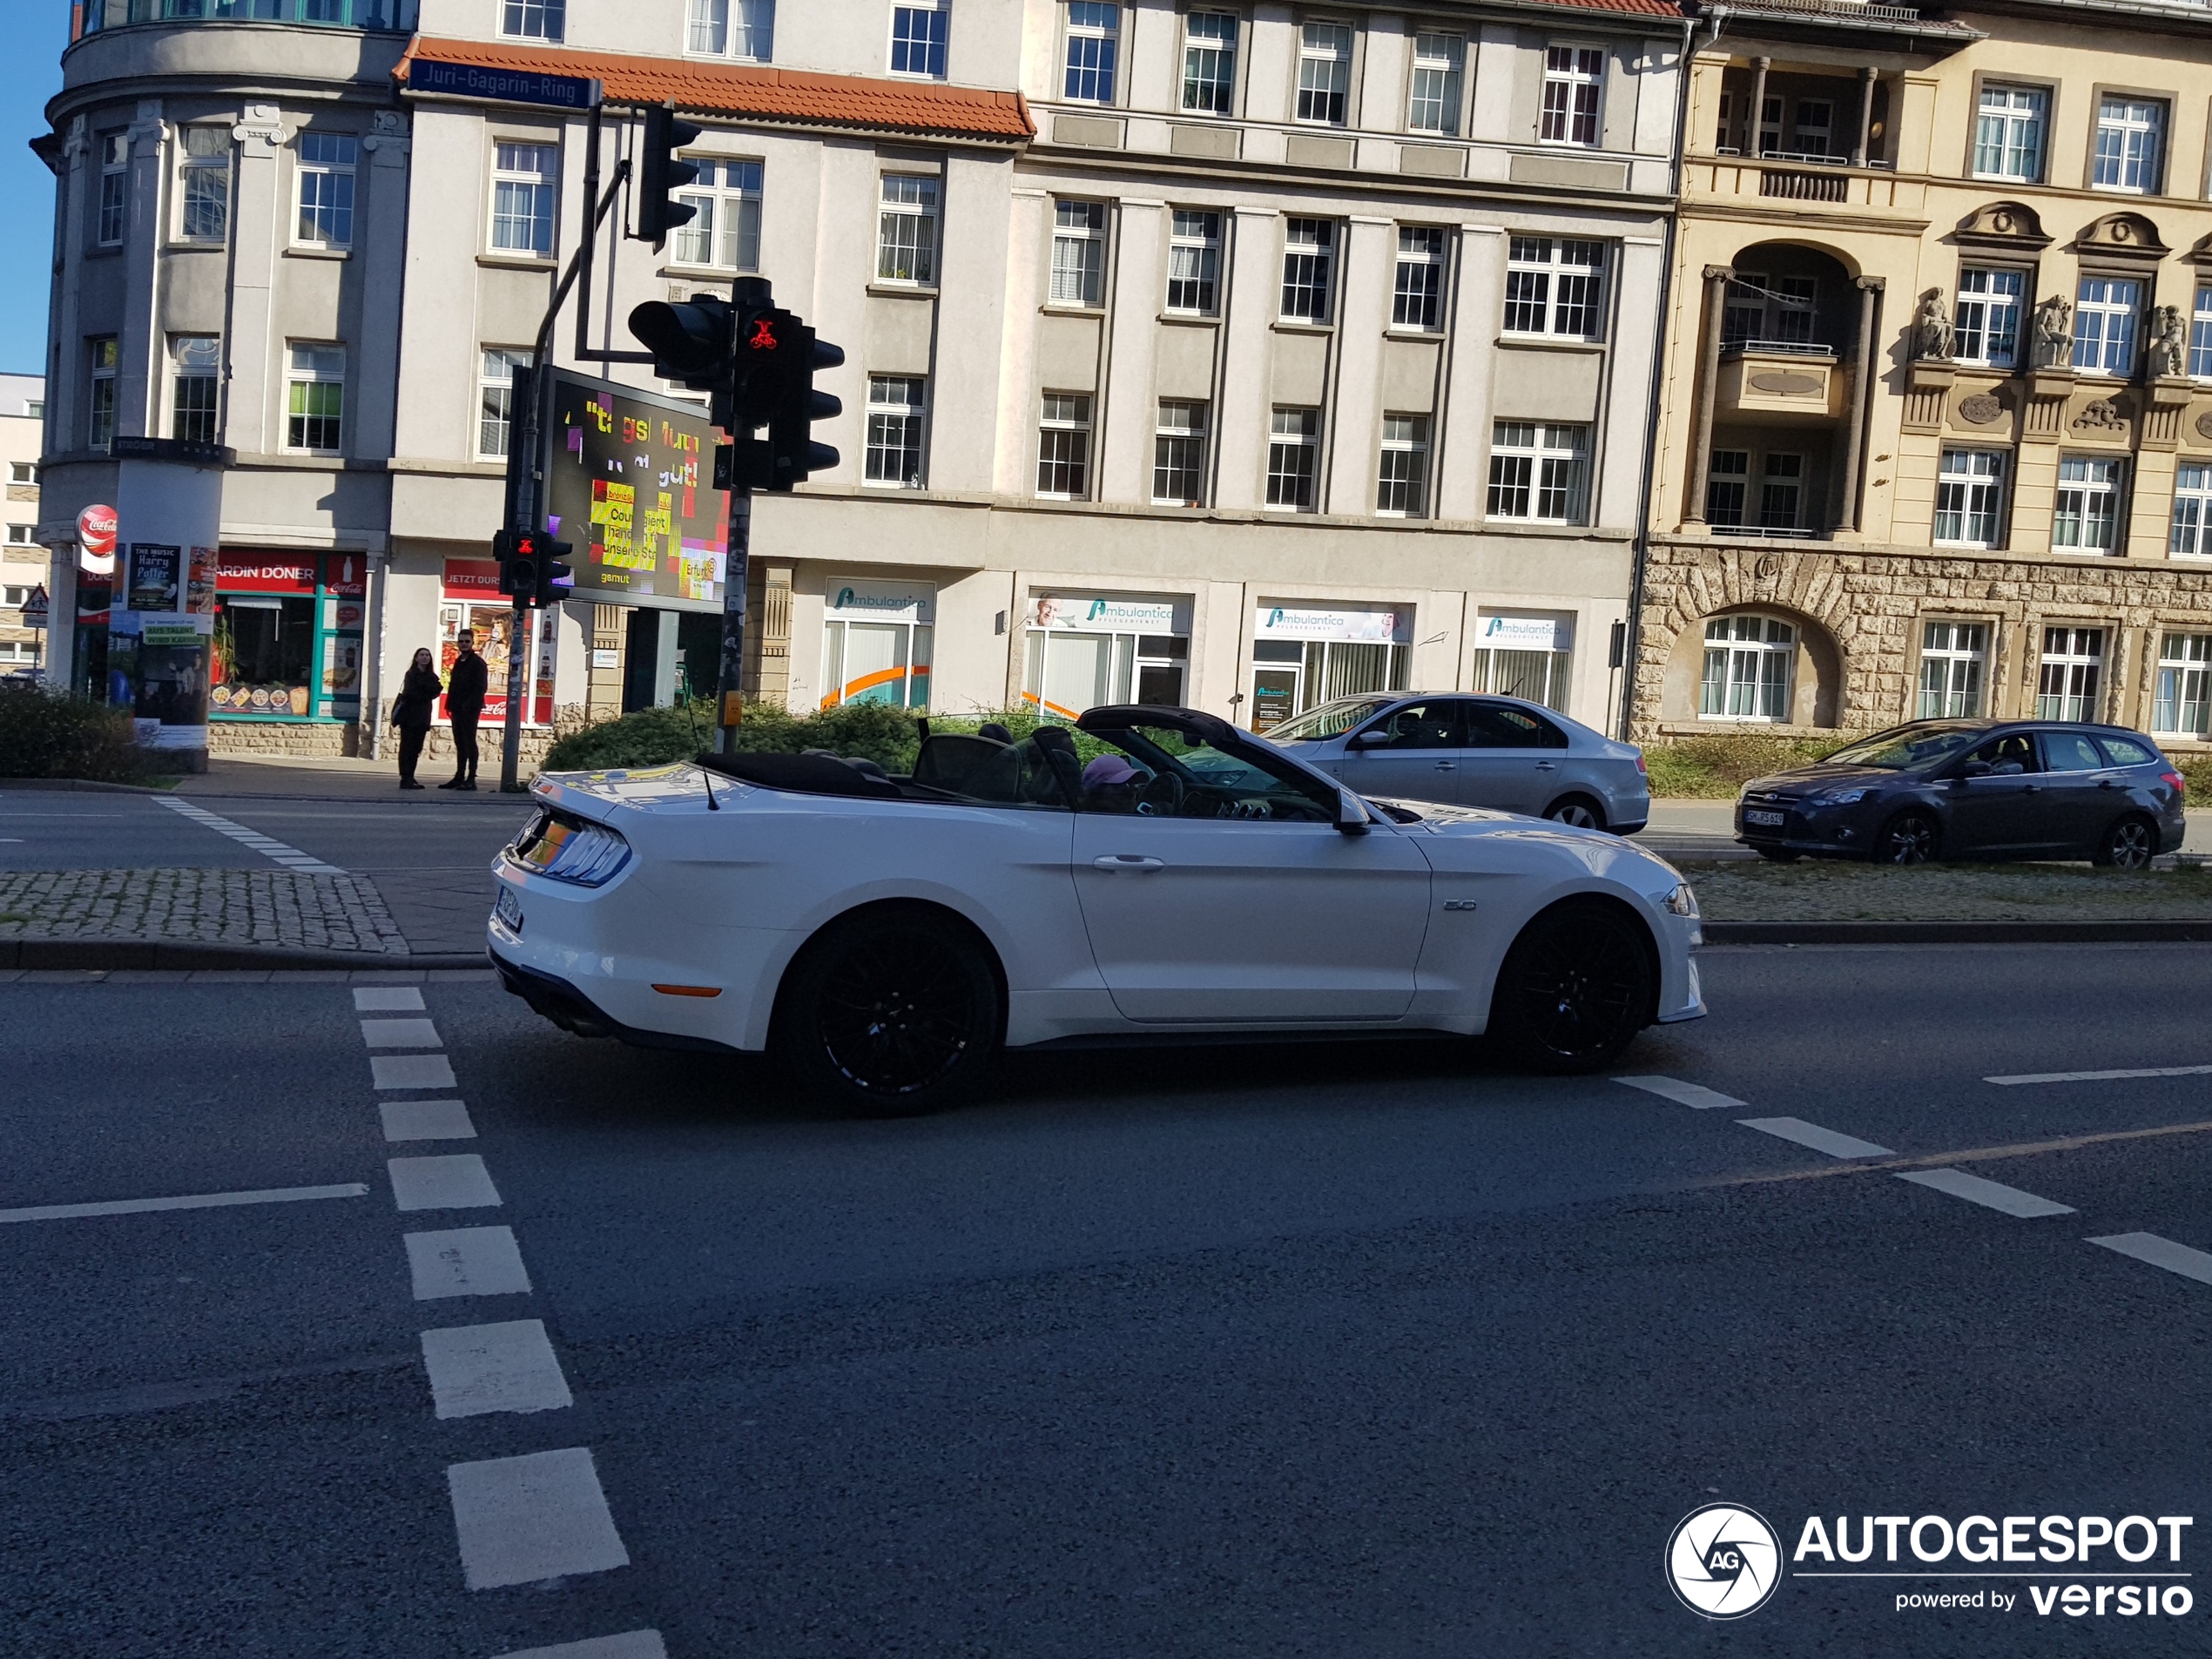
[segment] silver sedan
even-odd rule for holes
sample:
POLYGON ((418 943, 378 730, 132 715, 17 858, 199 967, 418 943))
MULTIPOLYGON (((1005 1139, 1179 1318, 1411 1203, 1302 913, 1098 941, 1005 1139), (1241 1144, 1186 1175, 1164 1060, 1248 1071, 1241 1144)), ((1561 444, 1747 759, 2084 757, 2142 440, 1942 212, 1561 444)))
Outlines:
POLYGON ((1266 738, 1333 775, 1363 796, 1433 801, 1500 810, 1627 834, 1643 829, 1650 815, 1649 786, 1641 751, 1536 704, 1515 698, 1462 694, 1372 695, 1337 698, 1266 732, 1266 738))

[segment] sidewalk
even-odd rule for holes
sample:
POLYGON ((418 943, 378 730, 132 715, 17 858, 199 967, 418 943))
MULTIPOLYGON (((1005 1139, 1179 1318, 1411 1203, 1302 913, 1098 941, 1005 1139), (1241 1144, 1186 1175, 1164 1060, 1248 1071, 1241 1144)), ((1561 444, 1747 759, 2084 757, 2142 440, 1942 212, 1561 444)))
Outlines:
MULTIPOLYGON (((451 773, 444 763, 426 763, 418 775, 427 787, 421 792, 400 791, 396 760, 232 756, 211 758, 207 772, 185 776, 171 792, 186 799, 218 797, 233 799, 393 800, 426 810, 480 806, 487 803, 511 805, 523 796, 501 796, 498 786, 498 758, 495 749, 484 754, 478 792, 470 793, 436 789, 451 773)), ((520 780, 526 789, 530 774, 527 768, 520 780)))
POLYGON ((0 873, 0 939, 121 940, 407 955, 409 947, 371 880, 350 874, 320 875, 280 869, 159 868, 0 873))

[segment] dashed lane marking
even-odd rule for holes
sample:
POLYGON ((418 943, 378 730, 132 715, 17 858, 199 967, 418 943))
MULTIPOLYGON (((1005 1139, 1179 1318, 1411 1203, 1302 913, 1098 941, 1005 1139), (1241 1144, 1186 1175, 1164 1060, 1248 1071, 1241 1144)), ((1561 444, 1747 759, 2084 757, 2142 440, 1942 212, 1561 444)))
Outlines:
POLYGON ((2031 1085, 2083 1082, 2134 1080, 2212 1075, 2212 1065, 2060 1072, 1987 1076, 1983 1081, 2000 1086, 2031 1085))
POLYGON ((447 1057, 442 1053, 423 1054, 376 1055, 371 1056, 374 1087, 379 1090, 417 1089, 448 1089, 456 1087, 457 1081, 447 1057))
POLYGON ((438 1419, 446 1420, 496 1413, 528 1413, 570 1407, 573 1399, 542 1320, 532 1319, 425 1331, 421 1334, 423 1354, 438 1419))
POLYGON ((1696 1109, 1709 1109, 1744 1107, 1749 1103, 1700 1085, 1660 1076, 1637 1076, 1615 1077, 1616 1082, 1651 1093, 1696 1109))
POLYGON ((368 1190, 366 1184, 354 1183, 331 1185, 41 1206, 0 1211, 0 1224, 303 1202, 364 1197, 368 1190))
POLYGON ((500 1659, 666 1659, 666 1649, 658 1631, 647 1629, 555 1646, 537 1648, 502 1656, 500 1659))
POLYGON ((532 1288, 511 1228, 497 1226, 406 1234, 404 1238, 415 1298, 419 1301, 471 1296, 529 1293, 532 1288))
POLYGON ((1900 1173, 1897 1178, 1940 1191, 2020 1218, 2034 1218, 2077 1213, 2073 1208, 1952 1168, 1941 1168, 1900 1173))
POLYGON ((2089 1238, 2086 1241, 2192 1279, 2212 1285, 2212 1255, 2149 1233, 2136 1232, 2089 1238))
POLYGON ((379 1103, 385 1138, 389 1143, 476 1138, 476 1132, 463 1102, 456 1099, 389 1101, 379 1103))
POLYGON ((1793 1116, 1737 1120, 1740 1124, 1841 1159, 1894 1157, 1892 1150, 1814 1124, 1793 1116))
POLYGON ((363 1040, 370 1049, 435 1049, 444 1047, 433 1021, 428 1018, 361 1019, 359 1023, 363 1040))
POLYGON ((422 1011, 425 1007, 421 988, 412 986, 361 986, 352 991, 356 1013, 401 1013, 422 1011))
POLYGON ((1948 1151, 1918 1157, 1891 1158, 1879 1163, 1853 1163, 1790 1170, 1721 1176, 1687 1183, 1687 1190, 1827 1178, 2040 1156, 2110 1143, 2175 1136, 2212 1132, 2212 1120, 2185 1123, 2087 1134, 2048 1140, 1948 1151))
POLYGON ((625 1568, 631 1560, 613 1522, 589 1448, 577 1447, 448 1467, 448 1479, 467 1586, 474 1591, 625 1568))
POLYGON ((481 1156, 474 1154, 394 1157, 387 1162, 397 1209, 403 1211, 500 1206, 502 1201, 481 1156))
POLYGON ((191 803, 169 797, 158 797, 159 804, 289 868, 310 874, 341 874, 341 870, 286 844, 191 803))

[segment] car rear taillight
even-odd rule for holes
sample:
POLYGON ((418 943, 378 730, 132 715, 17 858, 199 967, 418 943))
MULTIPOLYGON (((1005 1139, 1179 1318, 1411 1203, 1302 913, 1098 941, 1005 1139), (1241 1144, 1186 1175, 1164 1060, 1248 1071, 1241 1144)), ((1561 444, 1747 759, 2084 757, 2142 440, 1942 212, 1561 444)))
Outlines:
POLYGON ((2161 780, 2177 792, 2186 793, 2186 784, 2182 777, 2175 771, 2169 770, 2161 774, 2161 780))
POLYGON ((1638 750, 1635 757, 1635 763, 1640 774, 1648 775, 1648 770, 1643 754, 1638 750))

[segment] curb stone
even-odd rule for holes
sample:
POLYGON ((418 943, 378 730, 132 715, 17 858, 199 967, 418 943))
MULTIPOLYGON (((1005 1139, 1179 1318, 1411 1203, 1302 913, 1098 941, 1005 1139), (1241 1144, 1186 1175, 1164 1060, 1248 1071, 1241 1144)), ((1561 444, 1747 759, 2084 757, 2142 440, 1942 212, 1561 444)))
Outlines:
POLYGON ((2212 918, 2198 920, 1999 921, 1722 921, 1708 920, 1702 924, 1705 943, 1711 946, 1758 944, 2062 944, 2128 942, 2212 942, 2212 918))
POLYGON ((322 951, 272 947, 219 945, 165 941, 26 939, 0 941, 0 969, 108 971, 135 970, 208 971, 212 970, 283 971, 343 969, 347 971, 477 969, 489 966, 484 952, 403 954, 361 951, 322 951))

